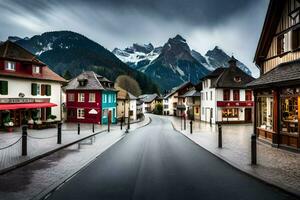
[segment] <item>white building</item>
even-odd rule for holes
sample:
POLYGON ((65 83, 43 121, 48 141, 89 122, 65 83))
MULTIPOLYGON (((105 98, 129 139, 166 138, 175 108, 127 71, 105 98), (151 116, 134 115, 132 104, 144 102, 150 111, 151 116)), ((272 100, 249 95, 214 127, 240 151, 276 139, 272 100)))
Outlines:
MULTIPOLYGON (((19 126, 29 120, 33 120, 41 122, 44 122, 51 119, 56 121, 60 121, 62 116, 61 103, 62 105, 62 84, 67 81, 52 71, 42 62, 36 59, 36 56, 27 51, 13 42, 8 41, 0 45, 0 121, 4 122, 9 121, 13 122, 14 126, 19 126)), ((0 125, 3 127, 3 122, 0 125)))
POLYGON ((179 105, 179 97, 189 91, 193 86, 190 82, 185 82, 179 86, 172 89, 171 92, 166 95, 163 99, 163 114, 165 115, 169 115, 180 116, 181 114, 186 112, 186 107, 184 107, 181 105, 179 105))
POLYGON ((229 62, 229 68, 219 68, 214 71, 210 74, 202 79, 201 104, 201 120, 207 122, 218 123, 216 122, 229 123, 248 123, 252 122, 253 118, 253 104, 253 95, 252 91, 246 88, 246 84, 255 79, 247 74, 236 66, 236 61, 233 56, 229 62))

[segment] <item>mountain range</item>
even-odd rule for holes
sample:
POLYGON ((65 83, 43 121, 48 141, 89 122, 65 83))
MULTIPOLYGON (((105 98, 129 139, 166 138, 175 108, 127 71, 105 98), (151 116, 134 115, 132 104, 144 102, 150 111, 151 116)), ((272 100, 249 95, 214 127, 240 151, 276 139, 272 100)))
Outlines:
MULTIPOLYGON (((162 90, 168 90, 181 84, 186 81, 190 81, 195 84, 198 83, 201 78, 209 73, 219 67, 228 67, 228 61, 231 57, 223 51, 220 47, 216 46, 213 50, 209 50, 204 56, 200 53, 194 50, 191 50, 185 39, 181 35, 177 35, 173 38, 171 38, 161 47, 154 47, 151 43, 142 45, 138 44, 134 44, 130 47, 123 49, 115 48, 112 52, 121 60, 133 68, 144 73, 158 84, 162 90)), ((238 60, 237 64, 242 70, 251 75, 250 69, 238 60)))
POLYGON ((99 44, 78 33, 67 31, 56 31, 54 32, 47 32, 40 35, 36 35, 30 38, 9 37, 8 39, 18 44, 29 51, 38 56, 40 60, 47 64, 53 70, 58 74, 63 75, 67 73, 73 77, 79 74, 83 71, 91 70, 99 74, 104 76, 113 81, 120 75, 128 75, 136 79, 140 86, 143 93, 153 93, 159 91, 157 85, 152 80, 142 73, 130 67, 121 61, 112 53, 99 44))

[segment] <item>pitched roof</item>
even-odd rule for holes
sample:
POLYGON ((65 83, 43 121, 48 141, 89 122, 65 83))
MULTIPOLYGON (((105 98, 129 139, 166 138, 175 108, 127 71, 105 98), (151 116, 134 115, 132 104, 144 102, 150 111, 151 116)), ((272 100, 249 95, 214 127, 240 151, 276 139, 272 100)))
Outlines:
POLYGON ((92 71, 87 71, 85 72, 84 72, 79 75, 71 80, 65 88, 67 90, 104 90, 104 88, 98 79, 96 74, 92 71), (85 85, 80 87, 78 79, 86 79, 87 81, 85 85))
POLYGON ((214 71, 209 75, 204 78, 205 79, 209 78, 212 80, 211 87, 214 88, 246 88, 246 84, 247 84, 255 79, 254 78, 246 73, 238 67, 236 65, 236 60, 232 55, 232 57, 228 62, 230 66, 227 68, 219 68, 214 71))
POLYGON ((164 98, 168 98, 174 94, 179 90, 192 83, 188 81, 186 82, 185 82, 178 86, 173 88, 169 94, 168 92, 167 96, 166 94, 164 98))
POLYGON ((201 95, 199 91, 198 91, 194 88, 190 90, 183 95, 181 96, 184 97, 200 97, 201 95))
POLYGON ((226 68, 222 67, 220 67, 216 69, 207 75, 202 78, 201 80, 209 79, 212 78, 216 78, 220 76, 220 74, 222 74, 226 68))
POLYGON ((139 96, 140 99, 146 103, 150 103, 154 100, 159 97, 156 93, 152 94, 146 94, 139 96))
POLYGON ((25 49, 17 44, 8 40, 9 41, 3 42, 5 43, 0 44, 0 58, 8 59, 13 60, 27 62, 31 62, 37 65, 44 66, 46 66, 46 64, 45 64, 39 60, 38 59, 35 55, 25 49))
POLYGON ((255 88, 264 88, 278 86, 291 85, 295 84, 295 85, 300 83, 300 59, 289 62, 280 64, 273 69, 266 73, 262 75, 257 79, 247 84, 248 87, 255 88))
POLYGON ((255 55, 254 60, 258 66, 262 62, 267 55, 268 51, 273 39, 273 37, 276 33, 277 28, 284 9, 284 6, 287 1, 281 0, 270 0, 269 4, 264 23, 263 27, 258 44, 255 55))
POLYGON ((128 97, 128 95, 130 100, 134 100, 138 99, 138 98, 129 92, 122 88, 118 86, 117 86, 114 88, 118 91, 117 98, 117 99, 124 100, 126 100, 128 97))

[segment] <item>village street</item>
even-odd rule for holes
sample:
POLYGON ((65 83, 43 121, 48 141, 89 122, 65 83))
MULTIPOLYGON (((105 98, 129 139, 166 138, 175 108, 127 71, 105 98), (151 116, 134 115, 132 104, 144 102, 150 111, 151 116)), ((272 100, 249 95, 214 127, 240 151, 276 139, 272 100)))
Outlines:
POLYGON ((170 120, 158 116, 152 115, 152 123, 145 127, 132 132, 105 152, 89 165, 60 187, 49 196, 49 199, 83 199, 87 197, 90 199, 293 199, 293 197, 279 190, 245 174, 227 164, 223 161, 197 145, 173 129, 170 120))

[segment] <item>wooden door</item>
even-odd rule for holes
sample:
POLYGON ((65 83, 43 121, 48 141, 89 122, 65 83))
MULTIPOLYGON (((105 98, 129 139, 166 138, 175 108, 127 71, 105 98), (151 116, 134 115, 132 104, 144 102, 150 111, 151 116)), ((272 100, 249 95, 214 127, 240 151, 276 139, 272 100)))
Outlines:
POLYGON ((252 121, 252 109, 250 108, 246 108, 245 111, 245 122, 251 123, 252 121))

